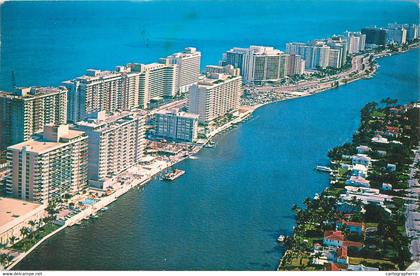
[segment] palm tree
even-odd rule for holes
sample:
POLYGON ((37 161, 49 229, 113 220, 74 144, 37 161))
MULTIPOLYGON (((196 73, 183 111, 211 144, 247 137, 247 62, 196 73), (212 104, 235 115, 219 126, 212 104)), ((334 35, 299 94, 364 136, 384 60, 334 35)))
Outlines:
POLYGON ((1 254, 0 255, 0 264, 4 267, 6 267, 7 261, 7 254, 3 253, 1 254))
POLYGON ((20 232, 24 239, 25 238, 31 233, 31 232, 29 228, 27 227, 22 227, 20 230, 20 232))
POLYGON ((12 245, 19 239, 15 236, 13 234, 10 238, 9 236, 9 240, 11 244, 12 245))
POLYGON ((8 266, 14 258, 14 257, 8 254, 7 253, 6 260, 6 266, 8 266))

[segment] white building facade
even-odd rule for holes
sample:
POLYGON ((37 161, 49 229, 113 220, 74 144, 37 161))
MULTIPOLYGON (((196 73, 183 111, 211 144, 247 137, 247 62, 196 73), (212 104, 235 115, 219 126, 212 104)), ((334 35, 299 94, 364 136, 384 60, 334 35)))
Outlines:
POLYGON ((66 194, 72 195, 82 190, 87 187, 88 138, 83 132, 79 131, 70 130, 68 125, 53 126, 51 125, 45 127, 41 137, 8 147, 7 158, 12 172, 6 178, 6 191, 8 195, 25 200, 33 201, 43 203, 56 199, 66 194))
POLYGON ((88 136, 88 143, 89 147, 88 156, 88 177, 90 186, 98 188, 103 188, 103 184, 106 180, 139 163, 143 155, 145 147, 145 116, 144 112, 138 111, 134 112, 125 111, 107 117, 103 111, 93 115, 85 121, 78 122, 75 129, 82 131, 88 136))
POLYGON ((239 109, 239 100, 242 93, 242 80, 241 76, 237 76, 225 74, 220 74, 214 73, 209 75, 204 79, 199 81, 197 85, 192 86, 190 90, 190 95, 188 105, 189 112, 194 113, 199 115, 199 122, 207 123, 226 114, 231 111, 239 109))

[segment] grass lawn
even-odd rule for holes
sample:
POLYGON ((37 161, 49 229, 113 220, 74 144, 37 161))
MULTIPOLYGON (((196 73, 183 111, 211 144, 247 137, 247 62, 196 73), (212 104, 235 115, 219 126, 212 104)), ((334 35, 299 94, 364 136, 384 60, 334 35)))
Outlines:
POLYGON ((303 266, 301 265, 306 266, 309 264, 309 259, 306 257, 295 257, 290 260, 290 265, 296 267, 303 266))
POLYGON ((342 193, 343 189, 341 188, 333 188, 329 187, 326 193, 328 195, 329 195, 337 197, 342 193))
POLYGON ((373 227, 377 228, 378 224, 379 223, 366 223, 366 228, 370 228, 373 227))
POLYGON ((366 266, 377 267, 382 266, 380 265, 385 265, 391 267, 395 267, 393 268, 398 269, 398 267, 393 262, 385 260, 375 259, 368 259, 352 257, 349 257, 349 264, 355 265, 362 264, 366 266))
POLYGON ((21 240, 12 246, 11 248, 18 251, 23 252, 27 251, 44 237, 46 236, 60 227, 60 226, 50 223, 49 223, 33 233, 32 236, 26 238, 21 240))
POLYGON ((372 112, 371 116, 374 117, 380 118, 385 117, 385 113, 379 111, 376 111, 372 112))

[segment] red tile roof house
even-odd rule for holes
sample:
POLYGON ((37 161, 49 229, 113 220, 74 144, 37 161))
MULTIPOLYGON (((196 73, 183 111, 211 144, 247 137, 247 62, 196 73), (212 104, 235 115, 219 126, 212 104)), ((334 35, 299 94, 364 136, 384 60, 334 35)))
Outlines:
POLYGON ((346 241, 344 235, 341 231, 335 231, 331 230, 329 231, 325 231, 324 234, 323 245, 326 246, 340 247, 344 246, 351 247, 355 247, 359 248, 363 247, 363 243, 360 242, 346 241))
POLYGON ((329 271, 339 271, 346 270, 347 268, 347 266, 343 265, 341 265, 333 263, 327 263, 325 264, 324 265, 324 270, 329 271))
POLYGON ((345 239, 344 234, 340 231, 334 231, 330 230, 332 231, 325 231, 324 234, 323 244, 324 246, 328 246, 341 247, 342 246, 345 239))
POLYGON ((348 263, 347 246, 342 246, 341 248, 337 249, 336 254, 336 263, 341 264, 348 264, 348 263))
POLYGON ((363 232, 365 228, 363 224, 358 222, 339 221, 336 225, 336 229, 338 230, 345 226, 350 232, 359 234, 359 235, 363 234, 363 232))

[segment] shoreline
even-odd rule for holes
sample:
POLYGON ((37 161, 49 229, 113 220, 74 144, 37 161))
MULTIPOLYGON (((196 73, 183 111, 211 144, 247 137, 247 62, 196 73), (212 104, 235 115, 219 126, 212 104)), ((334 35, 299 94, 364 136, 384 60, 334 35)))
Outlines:
MULTIPOLYGON (((74 216, 65 221, 64 225, 44 237, 33 246, 28 251, 20 253, 5 270, 11 270, 40 245, 49 238, 60 232, 66 228, 87 219, 115 201, 121 196, 136 187, 141 188, 148 184, 158 175, 166 169, 187 159, 199 152, 214 137, 249 118, 255 111, 264 106, 275 103, 315 95, 348 84, 361 79, 372 78, 380 67, 373 62, 368 69, 373 69, 368 74, 364 73, 365 69, 357 72, 361 74, 353 79, 348 80, 344 83, 340 83, 341 79, 322 84, 331 84, 338 81, 339 85, 314 88, 311 92, 303 92, 300 94, 290 95, 283 98, 264 103, 246 106, 241 106, 240 109, 246 109, 238 117, 210 132, 204 143, 195 146, 187 155, 179 157, 179 159, 172 161, 158 160, 151 164, 150 169, 146 170, 144 165, 136 165, 126 170, 122 174, 128 171, 141 171, 146 172, 141 178, 135 179, 129 183, 124 183, 120 188, 110 195, 102 198, 97 202, 74 216)), ((383 57, 406 53, 411 50, 419 48, 420 44, 417 44, 403 52, 383 53, 373 54, 372 62, 383 57)), ((288 251, 287 249, 280 260, 280 265, 288 251)), ((152 110, 150 114, 154 114, 152 110)), ((351 71, 352 69, 347 70, 351 71)))
MULTIPOLYGON (((343 237, 343 244, 339 246, 326 243, 324 234, 330 230, 328 225, 320 227, 318 223, 318 228, 311 229, 312 233, 308 233, 305 227, 315 223, 310 217, 305 216, 305 212, 310 215, 314 212, 319 209, 318 205, 311 205, 311 197, 308 197, 309 203, 305 199, 306 208, 293 207, 296 214, 296 221, 293 232, 287 239, 287 242, 283 245, 286 249, 278 264, 277 271, 289 271, 297 269, 302 270, 301 266, 294 264, 294 260, 298 260, 302 264, 302 259, 309 260, 303 267, 306 270, 320 270, 319 265, 324 265, 328 263, 343 265, 343 268, 347 269, 344 265, 356 265, 361 263, 360 260, 364 260, 371 264, 387 265, 391 264, 396 268, 401 270, 401 263, 397 262, 389 256, 383 258, 376 255, 356 255, 359 253, 352 253, 352 256, 346 254, 346 263, 340 262, 325 255, 325 250, 331 250, 329 246, 338 247, 344 246, 344 242, 355 242, 355 240, 348 237, 350 232, 357 233, 353 230, 344 234, 348 241, 343 237), (302 238, 304 243, 308 243, 310 248, 301 246, 302 238), (320 228, 324 235, 324 241, 322 241, 322 234, 316 233, 320 228), (316 256, 320 251, 324 254, 316 256), (301 215, 304 211, 303 220, 301 215)), ((406 170, 410 167, 409 174, 410 178, 403 180, 400 179, 392 183, 391 189, 378 188, 377 185, 384 182, 380 180, 371 180, 374 186, 370 186, 361 189, 373 190, 377 189, 377 193, 368 195, 371 197, 361 205, 366 206, 370 204, 377 205, 370 202, 371 198, 378 197, 389 199, 389 201, 385 200, 378 205, 389 211, 388 222, 382 217, 372 219, 372 213, 370 213, 370 218, 363 217, 352 221, 352 217, 355 213, 360 215, 361 211, 349 211, 337 210, 335 207, 332 207, 335 213, 333 217, 339 220, 345 220, 349 223, 359 223, 365 227, 370 229, 377 228, 379 223, 388 223, 395 224, 399 227, 404 228, 404 231, 394 231, 404 237, 410 236, 410 231, 415 240, 419 241, 412 232, 417 230, 419 226, 412 223, 408 223, 408 215, 410 211, 414 214, 419 214, 417 208, 404 210, 405 218, 405 222, 399 224, 398 220, 393 220, 389 219, 392 216, 397 216, 395 209, 398 210, 411 203, 418 202, 418 192, 416 189, 418 185, 415 175, 417 171, 415 166, 420 158, 420 148, 417 142, 414 142, 416 138, 411 138, 410 134, 405 133, 403 129, 407 129, 403 126, 409 125, 413 115, 408 115, 403 122, 398 123, 401 127, 399 131, 400 135, 408 135, 409 139, 414 139, 402 143, 399 141, 395 142, 410 149, 406 152, 411 152, 415 158, 408 154, 406 159, 402 158, 403 161, 395 163, 400 168, 396 171, 401 175, 408 175, 406 170), (351 217, 344 218, 337 214, 344 214, 351 217), (406 190, 409 194, 413 192, 417 194, 417 196, 407 195, 406 190), (402 200, 402 203, 397 203, 397 200, 402 200), (403 194, 397 194, 403 190, 403 194), (392 201, 391 205, 386 205, 392 201)), ((324 200, 326 198, 333 198, 333 206, 336 206, 337 202, 344 203, 341 196, 344 194, 348 197, 349 192, 356 196, 361 195, 356 192, 352 193, 354 190, 347 188, 362 187, 347 183, 349 168, 344 174, 341 170, 346 169, 341 164, 348 164, 347 160, 351 157, 351 153, 360 154, 358 147, 366 147, 370 150, 363 152, 373 152, 382 149, 374 139, 375 136, 369 132, 369 127, 361 127, 365 125, 363 122, 369 121, 373 118, 377 120, 382 120, 376 115, 372 115, 375 111, 366 111, 369 104, 361 110, 365 112, 361 119, 361 123, 359 129, 355 131, 367 137, 370 142, 361 142, 361 137, 353 138, 351 143, 332 148, 329 152, 328 156, 330 160, 330 165, 332 169, 330 172, 330 184, 312 198, 314 202, 324 200), (339 189, 339 193, 337 195, 337 189, 339 189)), ((383 112, 387 108, 397 110, 392 113, 382 116, 401 116, 399 112, 403 112, 404 115, 409 114, 407 110, 409 110, 419 106, 419 102, 402 105, 392 105, 382 108, 378 108, 379 112, 383 112)), ((408 239, 411 256, 408 262, 406 255, 402 265, 407 265, 407 262, 414 263, 418 260, 419 255, 412 249, 417 245, 408 239)), ((373 164, 377 161, 385 160, 385 164, 390 164, 387 155, 385 155, 371 159, 372 163, 367 166, 371 171, 378 171, 380 166, 373 164)), ((364 238, 358 242, 368 244, 363 235, 364 229, 360 235, 364 238)), ((333 229, 344 231, 342 228, 337 228, 337 221, 333 229)), ((383 266, 372 266, 382 271, 383 266)), ((375 127, 376 131, 385 126, 375 127)), ((358 246, 354 244, 352 245, 346 245, 346 247, 358 246)), ((404 247, 397 244, 398 249, 404 247)), ((393 242, 398 238, 394 237, 393 242)), ((372 245, 372 240, 369 244, 372 245)), ((366 265, 364 262, 362 265, 366 265)), ((350 270, 358 271, 353 269, 350 270)), ((396 141, 391 141, 391 143, 396 141)), ((399 260, 399 255, 397 255, 399 260)))
MULTIPOLYGON (((408 52, 412 50, 415 50, 420 48, 420 44, 416 43, 404 51, 379 53, 373 55, 373 57, 372 62, 373 62, 378 59, 391 56, 403 54, 408 52)), ((357 78, 351 80, 346 83, 345 85, 355 81, 367 78, 368 79, 373 78, 379 67, 379 65, 378 64, 374 64, 373 69, 370 73, 365 76, 361 76, 357 78)), ((277 271, 281 271, 281 268, 284 262, 287 255, 293 252, 284 245, 283 245, 286 249, 284 252, 283 256, 281 256, 279 263, 277 267, 277 271)), ((328 186, 323 190, 319 192, 322 192, 326 190, 330 187, 329 183, 328 186)), ((315 94, 320 93, 325 91, 318 91, 320 92, 313 93, 315 94)), ((340 85, 339 86, 333 88, 338 88, 340 85)), ((307 95, 305 96, 309 96, 311 95, 307 95)), ((328 89, 324 90, 328 90, 330 89, 328 89)))

